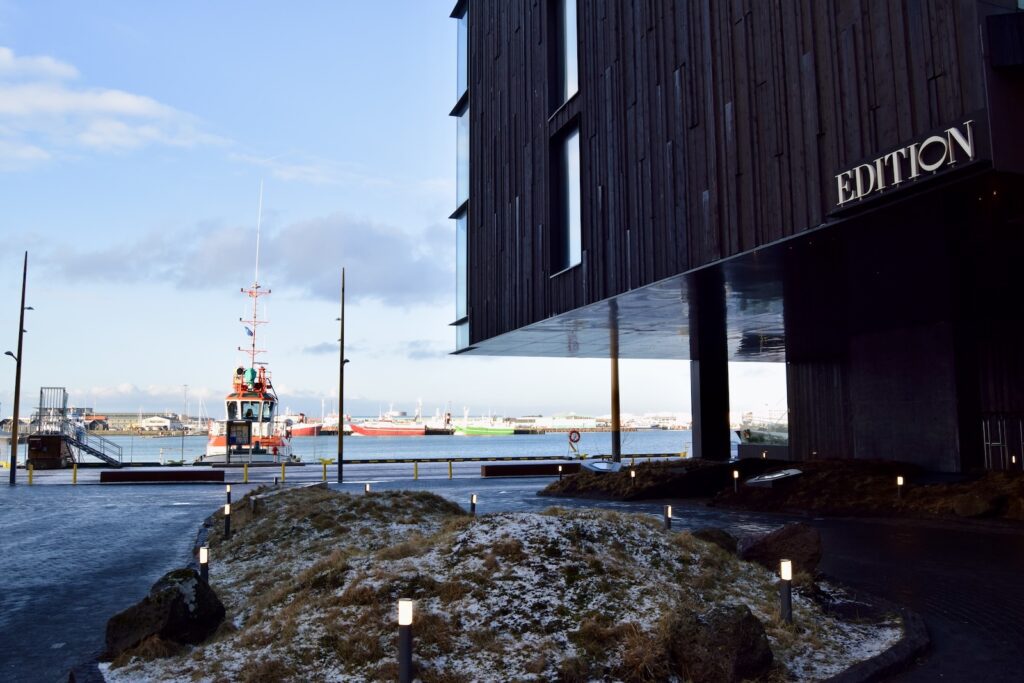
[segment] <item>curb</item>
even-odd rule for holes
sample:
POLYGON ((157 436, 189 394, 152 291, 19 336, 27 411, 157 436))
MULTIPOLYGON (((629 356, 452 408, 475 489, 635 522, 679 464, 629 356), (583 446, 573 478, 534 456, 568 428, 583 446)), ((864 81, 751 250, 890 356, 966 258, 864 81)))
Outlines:
MULTIPOLYGON (((883 599, 858 591, 853 591, 857 598, 874 606, 897 612, 902 620, 904 631, 903 637, 891 647, 875 656, 854 665, 842 672, 825 680, 829 683, 870 683, 889 679, 895 674, 907 668, 923 653, 929 648, 930 640, 925 622, 916 612, 897 606, 883 599)), ((829 577, 830 581, 845 587, 843 583, 829 577)))

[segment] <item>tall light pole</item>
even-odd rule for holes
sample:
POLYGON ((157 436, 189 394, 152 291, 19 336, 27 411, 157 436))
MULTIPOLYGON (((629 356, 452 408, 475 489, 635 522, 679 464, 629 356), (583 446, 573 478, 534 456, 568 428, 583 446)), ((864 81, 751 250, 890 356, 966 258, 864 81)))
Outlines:
POLYGON ((184 397, 184 403, 183 408, 186 412, 182 414, 181 425, 181 459, 184 464, 184 453, 185 431, 185 421, 187 418, 187 407, 188 385, 184 383, 183 387, 184 397))
POLYGON ((11 436, 10 474, 9 482, 12 486, 16 484, 16 475, 17 459, 21 374, 23 350, 24 316, 26 310, 31 310, 31 306, 27 309, 25 305, 25 299, 27 276, 27 250, 24 255, 23 270, 23 277, 21 293, 17 350, 16 355, 8 350, 5 355, 13 356, 16 364, 13 417, 11 436))
POLYGON ((343 399, 344 391, 344 367, 349 361, 345 357, 344 335, 345 325, 345 269, 342 267, 341 278, 340 303, 340 316, 338 320, 340 324, 339 339, 340 354, 339 359, 338 415, 337 456, 338 465, 337 470, 337 484, 343 483, 343 447, 344 403, 343 399))

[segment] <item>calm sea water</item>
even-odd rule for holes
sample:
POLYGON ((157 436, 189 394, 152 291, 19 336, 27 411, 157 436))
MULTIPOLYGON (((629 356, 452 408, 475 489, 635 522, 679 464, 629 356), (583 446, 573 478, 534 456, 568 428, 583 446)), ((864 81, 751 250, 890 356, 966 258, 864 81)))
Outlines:
MULTIPOLYGON (((564 457, 569 454, 567 433, 548 433, 532 435, 488 436, 344 437, 345 459, 435 458, 538 456, 564 457)), ((138 461, 183 460, 190 462, 203 453, 206 445, 206 436, 176 437, 117 436, 110 439, 122 446, 124 462, 138 461)), ((651 454, 688 452, 692 450, 691 432, 687 430, 646 430, 621 434, 623 454, 651 454)), ((320 458, 334 458, 337 450, 337 436, 297 437, 292 440, 293 449, 305 462, 317 463, 320 458)), ((611 436, 608 432, 582 433, 578 447, 581 452, 591 455, 605 455, 611 453, 611 436)))

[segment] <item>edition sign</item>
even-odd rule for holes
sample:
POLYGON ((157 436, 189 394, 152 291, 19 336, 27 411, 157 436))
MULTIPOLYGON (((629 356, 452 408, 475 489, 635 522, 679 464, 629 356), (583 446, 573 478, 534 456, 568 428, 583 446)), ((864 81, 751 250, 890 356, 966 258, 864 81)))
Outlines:
POLYGON ((839 206, 897 187, 905 182, 914 182, 924 174, 934 174, 944 167, 953 166, 962 161, 971 161, 975 160, 974 121, 970 119, 961 125, 948 128, 940 134, 933 135, 920 142, 916 142, 881 156, 870 162, 859 165, 836 176, 839 206))

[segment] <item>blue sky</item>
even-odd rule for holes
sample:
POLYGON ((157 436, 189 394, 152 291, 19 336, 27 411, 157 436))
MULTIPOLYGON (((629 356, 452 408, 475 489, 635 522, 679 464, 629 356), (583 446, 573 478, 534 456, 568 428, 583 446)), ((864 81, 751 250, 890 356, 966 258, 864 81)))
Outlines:
MULTIPOLYGON (((448 216, 454 205, 455 127, 448 114, 455 97, 455 27, 448 0, 306 2, 299 7, 277 2, 0 2, 0 347, 14 349, 21 254, 30 251, 29 295, 22 401, 34 404, 40 385, 69 387, 73 403, 107 410, 180 410, 186 383, 193 413, 200 397, 215 417, 246 336, 238 322, 246 301, 238 290, 252 282, 258 187, 264 181, 261 283, 272 288, 263 342, 283 406, 314 413, 336 394, 337 287, 342 264, 348 277, 346 401, 354 414, 376 412, 378 406, 412 409, 421 398, 428 413, 450 401, 457 411, 608 413, 607 361, 449 357, 453 341, 454 235, 448 216)), ((622 404, 626 412, 690 411, 687 363, 623 361, 622 404)), ((784 373, 781 366, 733 365, 734 410, 784 409, 784 373)), ((14 363, 0 364, 0 413, 10 414, 14 363)))

